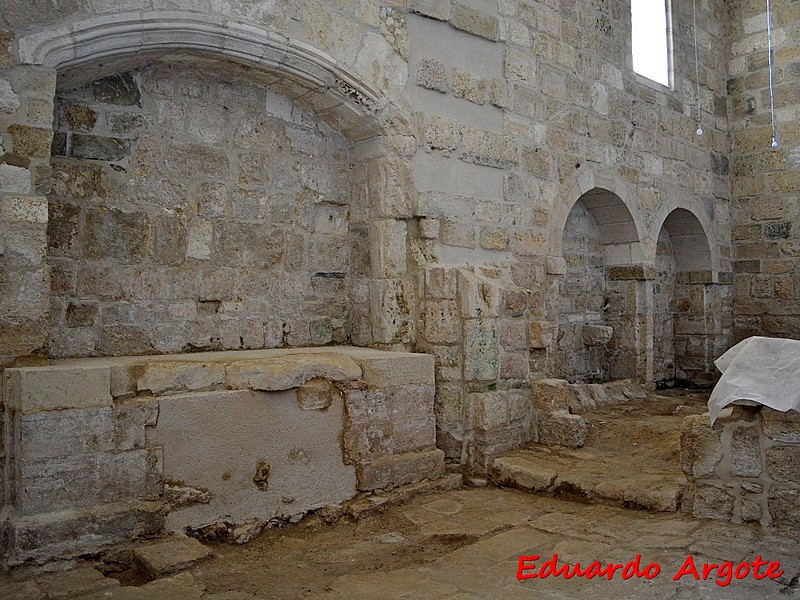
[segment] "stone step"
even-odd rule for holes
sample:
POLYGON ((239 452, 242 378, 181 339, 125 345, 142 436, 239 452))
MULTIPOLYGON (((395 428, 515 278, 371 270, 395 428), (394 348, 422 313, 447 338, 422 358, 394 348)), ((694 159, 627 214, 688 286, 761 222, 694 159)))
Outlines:
POLYGON ((638 470, 624 464, 613 465, 587 451, 578 452, 558 451, 546 448, 532 448, 513 452, 495 459, 490 476, 492 481, 498 485, 514 487, 527 491, 572 499, 592 503, 601 503, 657 512, 675 512, 679 510, 686 481, 681 476, 668 471, 638 470))

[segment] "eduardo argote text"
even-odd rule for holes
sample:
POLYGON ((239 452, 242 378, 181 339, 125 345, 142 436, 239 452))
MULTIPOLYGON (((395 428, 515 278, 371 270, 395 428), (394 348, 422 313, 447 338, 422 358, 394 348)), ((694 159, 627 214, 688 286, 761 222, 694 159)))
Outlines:
MULTIPOLYGON (((637 553, 632 560, 626 563, 608 563, 604 566, 598 561, 591 562, 584 569, 577 561, 574 565, 558 563, 558 555, 554 553, 551 557, 541 562, 539 555, 519 556, 516 576, 517 580, 544 579, 551 577, 561 577, 568 580, 574 577, 580 577, 588 579, 601 578, 611 580, 618 574, 620 579, 627 580, 633 578, 653 579, 661 573, 661 567, 656 563, 641 564, 641 555, 637 553)), ((672 576, 673 580, 677 581, 684 577, 691 577, 696 580, 704 580, 713 579, 714 583, 722 587, 728 586, 733 579, 744 579, 751 576, 754 580, 775 579, 783 575, 778 561, 769 561, 757 555, 753 561, 734 563, 730 561, 719 563, 696 563, 692 555, 687 555, 683 563, 672 576)))

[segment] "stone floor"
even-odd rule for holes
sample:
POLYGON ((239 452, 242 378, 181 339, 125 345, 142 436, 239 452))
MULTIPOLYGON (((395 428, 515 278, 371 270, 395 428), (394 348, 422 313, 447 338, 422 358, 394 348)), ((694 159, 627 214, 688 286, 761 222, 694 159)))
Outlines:
POLYGON ((678 513, 651 513, 601 505, 589 505, 507 489, 475 488, 428 495, 358 520, 329 525, 314 516, 282 529, 269 529, 245 546, 209 544, 214 555, 177 575, 166 576, 146 584, 130 572, 113 573, 110 564, 93 564, 113 577, 104 577, 88 566, 64 573, 41 575, 28 579, 17 577, 0 580, 0 599, 37 600, 60 598, 101 599, 237 600, 299 598, 345 599, 400 598, 427 599, 534 598, 545 599, 568 598, 800 598, 800 589, 796 589, 800 566, 797 540, 754 527, 695 520, 678 513), (641 553, 640 564, 657 563, 661 572, 652 579, 636 578, 622 581, 619 570, 612 579, 576 577, 517 580, 518 556, 539 555, 537 565, 557 552, 559 563, 626 563, 641 553), (784 574, 778 579, 734 579, 725 587, 714 584, 715 571, 709 580, 696 581, 689 575, 676 582, 671 579, 690 553, 697 564, 751 561, 758 555, 769 561, 779 561, 784 574))
POLYGON ((533 443, 527 448, 509 453, 495 461, 493 479, 522 489, 590 502, 615 504, 627 507, 639 507, 649 510, 673 512, 680 509, 682 493, 688 482, 680 466, 680 433, 683 420, 687 415, 705 412, 709 393, 705 390, 674 389, 657 393, 649 393, 646 398, 626 404, 594 408, 581 413, 588 426, 583 448, 547 447, 533 443))

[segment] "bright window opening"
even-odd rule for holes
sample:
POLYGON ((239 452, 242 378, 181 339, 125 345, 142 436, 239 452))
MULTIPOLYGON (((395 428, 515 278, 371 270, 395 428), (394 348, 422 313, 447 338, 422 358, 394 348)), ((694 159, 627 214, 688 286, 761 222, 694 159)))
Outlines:
POLYGON ((670 86, 670 70, 669 29, 670 21, 668 13, 668 0, 631 0, 633 69, 637 73, 666 86, 670 86))

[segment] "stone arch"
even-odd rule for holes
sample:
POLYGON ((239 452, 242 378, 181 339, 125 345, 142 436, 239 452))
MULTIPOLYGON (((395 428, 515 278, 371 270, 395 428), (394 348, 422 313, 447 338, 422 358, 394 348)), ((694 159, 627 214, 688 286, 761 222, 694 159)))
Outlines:
POLYGON ((19 63, 56 68, 64 85, 72 85, 138 66, 154 57, 177 53, 190 53, 225 59, 249 69, 276 74, 300 86, 294 95, 353 140, 365 139, 379 133, 380 115, 388 110, 389 100, 374 84, 339 65, 333 57, 309 45, 251 25, 211 15, 174 11, 144 11, 91 17, 72 23, 64 23, 20 37, 16 44, 19 63))
POLYGON ((646 239, 646 229, 642 210, 635 194, 623 180, 616 175, 597 174, 591 169, 575 175, 563 185, 556 204, 552 209, 549 245, 549 251, 552 256, 561 256, 563 233, 569 214, 576 202, 582 201, 592 215, 601 231, 601 235, 612 256, 614 264, 625 264, 621 259, 627 249, 630 259, 624 262, 642 262, 642 245, 646 239), (615 251, 610 248, 614 246, 619 246, 615 251))
POLYGON ((406 220, 414 215, 411 161, 403 155, 393 136, 413 136, 410 117, 398 103, 391 101, 377 85, 342 66, 328 54, 309 45, 248 24, 221 17, 174 11, 145 11, 91 17, 79 21, 59 23, 18 38, 14 47, 19 64, 57 73, 59 88, 74 86, 117 73, 129 71, 158 60, 196 60, 242 80, 255 80, 304 108, 345 136, 354 145, 353 193, 349 219, 358 267, 354 273, 351 290, 354 306, 352 343, 360 345, 409 345, 415 336, 412 306, 405 299, 413 296, 413 280, 406 269, 406 220))
POLYGON ((720 280, 718 251, 710 235, 711 227, 703 212, 696 212, 687 207, 663 208, 654 223, 659 224, 653 295, 654 326, 653 341, 653 381, 667 385, 686 381, 706 385, 715 379, 716 373, 713 362, 727 343, 726 326, 721 317, 725 303, 730 301, 730 288, 719 284, 720 280))
POLYGON ((646 361, 639 360, 645 345, 641 322, 640 289, 644 284, 641 219, 634 219, 634 198, 623 183, 611 177, 599 177, 590 173, 573 181, 567 196, 573 200, 556 208, 552 250, 564 260, 563 277, 557 277, 555 307, 559 331, 555 359, 558 376, 577 381, 601 381, 639 376, 646 361), (617 191, 626 197, 627 203, 618 195, 617 191))
MULTIPOLYGON (((694 249, 698 251, 694 259, 701 260, 702 265, 700 269, 710 271, 716 281, 720 271, 724 270, 721 263, 720 245, 717 241, 712 222, 706 211, 696 206, 692 202, 677 200, 667 201, 658 207, 653 217, 652 224, 651 237, 657 240, 663 227, 667 226, 670 234, 688 227, 690 237, 686 241, 690 243, 685 250, 694 249)), ((687 267, 689 262, 682 262, 687 267)), ((700 270, 687 268, 686 270, 700 270)), ((688 256, 684 259, 689 260, 688 256)))

